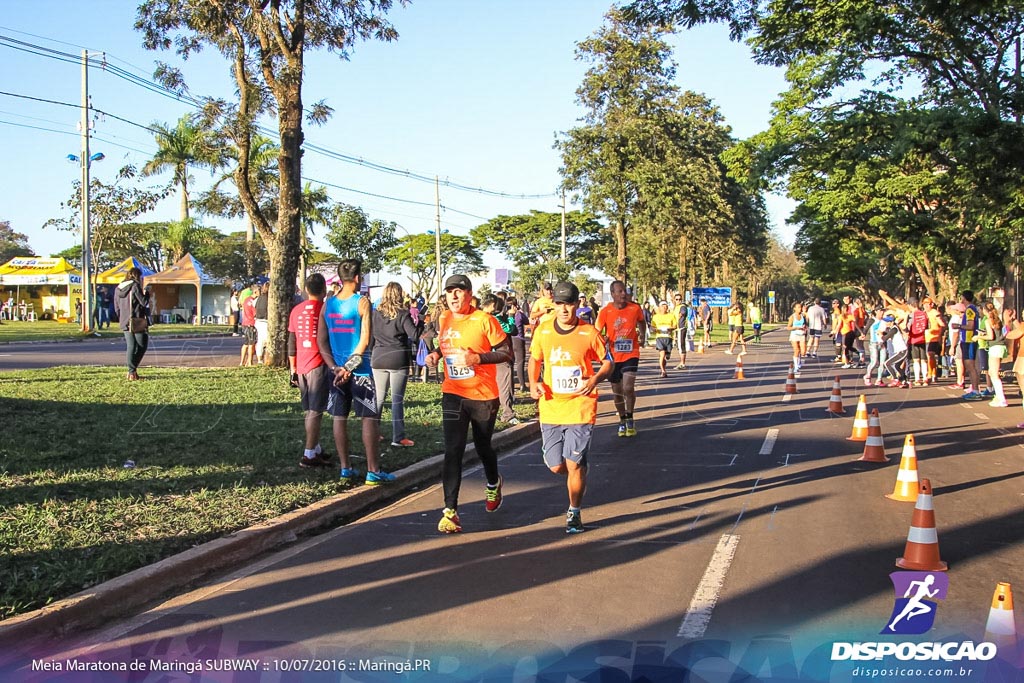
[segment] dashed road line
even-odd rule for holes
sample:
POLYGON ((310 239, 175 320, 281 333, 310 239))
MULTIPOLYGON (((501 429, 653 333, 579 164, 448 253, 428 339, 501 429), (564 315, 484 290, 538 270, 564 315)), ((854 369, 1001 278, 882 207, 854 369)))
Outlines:
POLYGON ((977 412, 973 414, 975 415, 975 416, 982 420, 989 420, 989 418, 986 414, 977 412))
POLYGON ((712 613, 721 593, 726 575, 734 557, 740 536, 725 533, 720 539, 696 590, 676 636, 683 638, 692 639, 702 638, 710 622, 712 613))
POLYGON ((770 455, 778 438, 780 429, 773 428, 768 430, 764 441, 758 455, 770 455))

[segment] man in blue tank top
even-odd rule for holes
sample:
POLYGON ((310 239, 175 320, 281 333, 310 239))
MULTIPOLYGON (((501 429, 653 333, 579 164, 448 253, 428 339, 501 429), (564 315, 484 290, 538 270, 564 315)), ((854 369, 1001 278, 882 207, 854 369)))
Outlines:
POLYGON ((353 410, 362 422, 362 436, 367 462, 366 485, 373 486, 394 482, 395 476, 380 470, 378 460, 378 433, 375 390, 370 367, 368 348, 371 337, 371 307, 368 299, 359 294, 362 262, 357 259, 345 259, 338 265, 338 274, 342 284, 341 292, 324 302, 322 323, 319 328, 317 342, 321 355, 333 377, 326 410, 333 418, 333 435, 341 464, 340 479, 343 484, 353 483, 359 473, 350 467, 347 434, 347 417, 353 410))

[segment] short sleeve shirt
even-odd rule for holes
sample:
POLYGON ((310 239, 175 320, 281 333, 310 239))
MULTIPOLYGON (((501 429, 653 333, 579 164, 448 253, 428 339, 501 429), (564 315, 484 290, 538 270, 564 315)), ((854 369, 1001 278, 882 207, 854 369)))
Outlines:
POLYGON ((673 332, 677 326, 677 318, 675 314, 671 313, 657 313, 652 316, 652 326, 656 333, 656 337, 661 338, 671 338, 673 332))
POLYGON ((457 355, 452 355, 459 350, 471 351, 478 354, 487 353, 505 340, 506 334, 495 317, 478 309, 473 309, 470 313, 458 319, 450 310, 442 313, 439 319, 438 345, 442 358, 445 376, 442 386, 442 392, 458 395, 473 400, 491 400, 499 397, 496 377, 497 369, 494 364, 481 364, 470 367, 461 366, 456 363, 457 355))
POLYGON ((941 319, 937 310, 933 309, 927 311, 928 323, 928 327, 925 333, 925 339, 926 343, 937 342, 941 340, 941 319))
POLYGON ((964 343, 972 343, 977 341, 977 332, 979 324, 979 313, 977 308, 973 305, 968 305, 965 310, 960 329, 960 341, 964 343))
POLYGON ((317 335, 321 317, 322 301, 309 300, 293 308, 289 317, 288 331, 294 334, 296 339, 296 373, 305 374, 324 364, 317 346, 317 335))
POLYGON ((255 302, 254 297, 250 296, 242 303, 242 325, 251 327, 255 325, 255 302))
POLYGON ((596 421, 598 395, 596 387, 590 394, 582 395, 573 394, 593 373, 592 363, 611 360, 605 342, 594 326, 581 322, 568 332, 556 328, 553 320, 539 325, 533 336, 530 348, 531 359, 543 362, 543 380, 545 392, 539 403, 540 423, 558 425, 592 424, 596 421))
POLYGON ((640 358, 639 338, 637 327, 644 319, 643 309, 635 302, 630 302, 622 309, 617 308, 614 303, 610 303, 603 307, 599 313, 596 327, 606 335, 609 340, 614 362, 618 363, 633 358, 640 358))

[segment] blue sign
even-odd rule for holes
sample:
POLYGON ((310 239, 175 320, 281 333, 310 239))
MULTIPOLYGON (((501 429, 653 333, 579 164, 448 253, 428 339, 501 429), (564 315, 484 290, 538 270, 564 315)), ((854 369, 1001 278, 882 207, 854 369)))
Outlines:
POLYGON ((694 287, 692 291, 692 298, 694 302, 698 304, 703 298, 712 307, 729 307, 732 303, 732 291, 731 287, 715 288, 698 288, 694 287))

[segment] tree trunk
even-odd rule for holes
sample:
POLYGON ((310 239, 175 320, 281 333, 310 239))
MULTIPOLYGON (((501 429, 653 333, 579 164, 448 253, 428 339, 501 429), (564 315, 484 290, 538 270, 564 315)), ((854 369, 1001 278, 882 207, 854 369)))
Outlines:
POLYGON ((287 367, 287 325, 293 299, 300 252, 301 218, 301 172, 302 116, 301 81, 295 79, 280 86, 282 91, 279 97, 279 131, 281 142, 279 158, 279 209, 277 229, 272 240, 265 240, 270 258, 270 274, 271 284, 268 317, 268 366, 287 367))
POLYGON ((624 220, 620 219, 614 223, 614 234, 616 242, 616 278, 625 283, 627 280, 628 260, 627 253, 627 229, 624 220))
POLYGON ((187 177, 182 179, 181 186, 181 196, 180 200, 181 204, 180 211, 181 219, 183 223, 189 219, 189 197, 188 192, 187 177))

